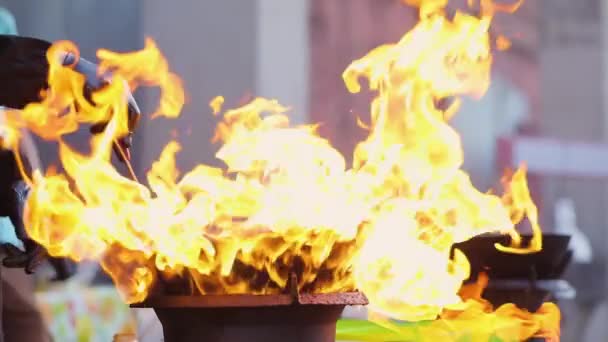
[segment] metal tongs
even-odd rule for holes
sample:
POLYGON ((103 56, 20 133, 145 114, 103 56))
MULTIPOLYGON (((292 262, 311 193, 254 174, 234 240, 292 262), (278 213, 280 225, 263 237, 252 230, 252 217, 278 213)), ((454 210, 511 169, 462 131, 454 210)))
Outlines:
MULTIPOLYGON (((39 39, 9 35, 0 35, 0 106, 16 109, 21 109, 28 104, 39 100, 41 91, 47 88, 48 64, 46 54, 52 43, 39 39)), ((33 273, 35 269, 47 256, 45 249, 28 236, 23 224, 23 209, 30 188, 24 181, 17 165, 18 160, 12 150, 0 150, 0 216, 8 217, 15 229, 16 236, 23 242, 24 251, 14 246, 7 246, 8 255, 3 261, 3 266, 15 268, 24 268, 27 273, 33 273)), ((99 76, 99 66, 70 52, 65 52, 59 56, 62 65, 69 67, 85 76, 85 94, 90 94, 94 91, 102 88, 112 82, 112 75, 99 76)), ((129 161, 132 136, 141 115, 139 108, 130 91, 126 88, 125 98, 128 104, 128 134, 117 139, 113 147, 118 159, 126 164, 134 177, 129 161)), ((65 259, 50 258, 50 262, 55 267, 58 279, 67 278, 71 274, 70 265, 65 259)), ((93 134, 103 132, 108 122, 102 122, 90 127, 93 134)), ((92 101, 90 97, 86 100, 92 101)))
MULTIPOLYGON (((39 100, 40 92, 47 87, 47 77, 49 67, 46 54, 52 43, 34 38, 6 35, 0 35, 0 106, 16 109, 21 109, 29 103, 39 100)), ((100 74, 99 66, 71 52, 67 51, 59 54, 58 58, 61 64, 85 76, 85 86, 84 93, 89 101, 93 103, 90 94, 96 90, 100 89, 112 82, 112 73, 100 74)), ((130 149, 132 142, 132 137, 141 116, 141 112, 138 105, 129 89, 125 86, 125 97, 128 107, 128 127, 129 131, 127 135, 118 139, 114 149, 119 160, 126 161, 130 159, 130 149)), ((91 132, 95 134, 102 132, 105 128, 108 122, 103 122, 91 126, 91 132)))
MULTIPOLYGON (((59 57, 63 66, 69 67, 81 74, 85 76, 85 88, 85 94, 89 94, 94 91, 102 88, 112 82, 112 75, 108 73, 104 75, 100 75, 99 69, 98 65, 79 57, 73 53, 69 52, 64 52, 59 57)), ((141 112, 131 92, 126 88, 125 96, 128 107, 128 124, 129 132, 126 136, 119 138, 117 142, 113 147, 119 160, 124 161, 130 160, 130 148, 132 144, 132 136, 141 116, 141 112)), ((91 132, 95 134, 103 132, 108 123, 99 123, 91 127, 91 132)), ((89 96, 88 100, 93 102, 89 96)))

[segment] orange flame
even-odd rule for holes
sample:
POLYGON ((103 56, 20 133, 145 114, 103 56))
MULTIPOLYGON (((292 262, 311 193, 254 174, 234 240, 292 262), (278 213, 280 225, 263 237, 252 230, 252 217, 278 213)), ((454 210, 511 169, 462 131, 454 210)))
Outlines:
POLYGON ((396 44, 381 46, 350 65, 344 73, 346 84, 353 93, 360 90, 358 79, 364 76, 378 95, 371 106, 372 126, 369 137, 355 148, 354 169, 359 177, 365 175, 374 181, 370 185, 375 199, 383 199, 368 218, 372 227, 362 247, 355 271, 356 284, 370 299, 372 308, 390 316, 406 320, 432 319, 446 306, 460 302, 457 292, 468 273, 468 263, 465 257, 448 258, 452 244, 483 233, 498 231, 508 233, 513 237, 514 247, 496 246, 502 250, 514 253, 526 253, 540 250, 542 240, 535 206, 530 197, 525 178, 525 167, 519 170, 506 183, 506 195, 502 198, 480 192, 473 187, 467 174, 461 170, 463 155, 459 135, 447 122, 445 112, 436 104, 449 97, 468 94, 482 96, 489 84, 492 57, 490 51, 489 26, 492 18, 489 14, 478 17, 457 12, 451 22, 439 13, 444 1, 426 1, 421 4, 421 12, 432 9, 436 15, 424 14, 417 25, 396 44), (521 240, 514 226, 525 217, 529 218, 534 231, 533 243, 525 249, 519 246, 521 240))
POLYGON ((489 341, 491 337, 497 338, 501 341, 525 341, 534 336, 543 338, 547 341, 559 341, 560 331, 559 325, 560 317, 560 311, 554 303, 544 303, 534 314, 518 308, 513 304, 505 304, 493 311, 492 305, 483 299, 482 294, 488 283, 488 279, 486 274, 480 272, 477 282, 472 284, 463 286, 459 294, 465 302, 461 309, 451 310, 446 310, 440 315, 440 319, 433 323, 438 326, 429 328, 426 337, 435 336, 441 331, 445 334, 453 334, 457 332, 462 335, 473 332, 477 341, 489 341), (450 329, 441 328, 441 326, 449 325, 450 329))
MULTIPOLYGON (((560 331, 559 327, 560 313, 556 305, 552 303, 544 303, 534 314, 518 308, 512 304, 504 304, 494 311, 491 304, 481 298, 482 293, 487 284, 487 277, 481 274, 477 282, 466 286, 460 291, 460 295, 465 301, 461 307, 443 311, 438 319, 413 325, 404 325, 381 318, 375 318, 375 323, 392 332, 394 336, 391 340, 418 341, 422 342, 445 341, 495 341, 525 341, 533 337, 542 338, 546 341, 559 341, 560 331)), ((371 340, 375 340, 371 334, 371 340)))
MULTIPOLYGON (((314 292, 363 290, 370 299, 370 309, 385 316, 412 321, 433 319, 443 314, 451 322, 472 314, 491 319, 516 318, 526 322, 545 322, 543 316, 525 315, 506 307, 489 316, 470 301, 463 301, 458 292, 469 273, 469 263, 460 251, 450 258, 451 245, 486 232, 510 233, 514 246, 496 246, 507 252, 526 253, 542 249, 536 209, 527 189, 524 166, 506 180, 504 197, 477 191, 462 168, 463 154, 459 135, 446 121, 456 112, 458 102, 444 110, 437 103, 461 95, 482 96, 489 86, 492 57, 488 32, 493 13, 500 8, 485 0, 479 17, 459 12, 450 20, 442 14, 447 1, 408 1, 420 5, 421 21, 396 44, 380 46, 350 65, 342 75, 350 92, 360 91, 359 77, 366 78, 377 95, 371 104, 369 136, 355 148, 353 167, 347 167, 344 157, 316 132, 316 126, 290 127, 286 109, 276 101, 258 98, 243 106, 220 113, 224 98, 218 97, 209 104, 220 120, 213 140, 223 144, 216 155, 226 166, 223 170, 202 164, 183 174, 176 167, 175 155, 182 149, 177 141, 170 142, 147 174, 147 187, 120 175, 110 163, 111 142, 128 128, 123 87, 158 86, 162 89, 160 104, 153 116, 177 117, 184 102, 183 86, 151 39, 142 51, 122 55, 104 50, 98 53, 103 71, 111 71, 117 81, 93 93, 93 104, 83 97, 83 77, 59 65, 53 55, 62 50, 76 48, 67 42, 57 42, 49 52, 49 85, 43 100, 9 116, 8 127, 27 127, 44 138, 58 140, 64 173, 33 174, 32 192, 26 210, 27 231, 53 255, 98 259, 113 278, 127 302, 143 301, 156 284, 189 278, 199 293, 275 293, 284 291, 291 272, 297 272, 300 290, 314 292), (105 132, 91 139, 92 153, 83 156, 60 139, 83 124, 111 120, 105 132), (535 234, 529 247, 523 247, 514 226, 526 217, 530 222, 535 234)), ((549 307, 547 314, 555 324, 555 311, 549 307)))

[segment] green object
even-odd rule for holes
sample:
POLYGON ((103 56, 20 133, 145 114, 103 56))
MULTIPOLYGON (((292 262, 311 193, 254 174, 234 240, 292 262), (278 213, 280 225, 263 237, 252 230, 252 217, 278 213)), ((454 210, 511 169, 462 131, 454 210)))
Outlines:
POLYGON ((351 319, 340 319, 337 324, 336 340, 341 341, 374 342, 433 342, 437 341, 448 342, 508 342, 501 339, 494 335, 474 330, 459 329, 459 327, 438 323, 438 321, 425 321, 412 323, 406 322, 392 322, 390 327, 385 327, 370 321, 351 319))
POLYGON ((367 341, 380 342, 403 341, 403 340, 399 333, 390 330, 368 321, 349 319, 340 319, 337 324, 337 331, 336 338, 337 340, 356 341, 367 341))
POLYGON ((0 34, 4 34, 15 35, 17 34, 17 30, 16 21, 14 17, 11 12, 4 8, 0 7, 0 34))

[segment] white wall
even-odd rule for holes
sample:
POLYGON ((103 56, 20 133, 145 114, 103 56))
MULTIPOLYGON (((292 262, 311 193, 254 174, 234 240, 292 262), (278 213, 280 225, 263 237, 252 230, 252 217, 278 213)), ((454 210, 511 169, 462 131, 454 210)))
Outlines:
MULTIPOLYGON (((162 0, 146 0, 143 5, 143 33, 156 41, 168 60, 172 69, 183 79, 187 94, 187 104, 180 119, 176 120, 168 120, 160 119, 145 123, 141 133, 143 140, 140 150, 141 155, 141 165, 150 165, 171 137, 171 130, 176 129, 179 134, 178 140, 185 146, 178 158, 182 170, 190 168, 201 161, 210 162, 217 147, 211 145, 210 141, 215 125, 208 103, 214 96, 221 95, 226 97, 228 106, 234 106, 247 93, 255 90, 256 42, 256 4, 250 1, 236 0, 209 1, 191 0, 170 1, 162 0)), ((147 110, 153 110, 155 96, 149 96, 145 106, 147 110)))
POLYGON ((460 111, 453 119, 452 123, 461 136, 465 157, 464 167, 469 173, 474 183, 481 191, 485 191, 495 186, 500 179, 500 174, 496 169, 496 141, 499 136, 513 133, 518 124, 529 115, 528 101, 525 95, 498 75, 493 75, 490 87, 484 97, 479 100, 465 98, 460 111))
MULTIPOLYGON (((149 165, 170 137, 170 129, 176 129, 181 133, 179 139, 185 148, 179 157, 180 166, 188 169, 198 162, 211 162, 217 146, 209 144, 216 123, 210 114, 208 103, 215 95, 223 95, 226 99, 226 108, 235 107, 246 94, 277 98, 282 104, 293 107, 292 119, 296 123, 307 122, 308 98, 308 0, 302 0, 228 0, 216 1, 182 0, 178 3, 162 0, 148 0, 143 3, 143 32, 156 40, 173 68, 184 79, 189 101, 178 123, 160 119, 145 125, 142 132, 141 165, 149 165), (189 129, 193 130, 190 136, 184 133, 189 129)), ((150 96, 145 107, 150 109, 154 104, 150 96)))
POLYGON ((309 41, 308 24, 309 0, 257 0, 257 7, 257 40, 256 93, 261 96, 275 98, 285 105, 289 106, 293 109, 291 114, 292 122, 298 124, 308 122, 308 115, 309 71, 309 41))

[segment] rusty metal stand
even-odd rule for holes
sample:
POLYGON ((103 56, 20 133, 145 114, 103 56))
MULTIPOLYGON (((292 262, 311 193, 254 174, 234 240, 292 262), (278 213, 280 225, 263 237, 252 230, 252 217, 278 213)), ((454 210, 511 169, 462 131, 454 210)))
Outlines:
POLYGON ((292 273, 286 294, 258 295, 241 294, 233 295, 162 296, 148 298, 145 302, 133 305, 134 308, 154 308, 163 327, 164 341, 169 342, 282 342, 286 341, 301 342, 335 342, 336 323, 346 305, 368 305, 367 298, 360 292, 330 293, 326 294, 300 293, 297 287, 297 277, 292 273))

